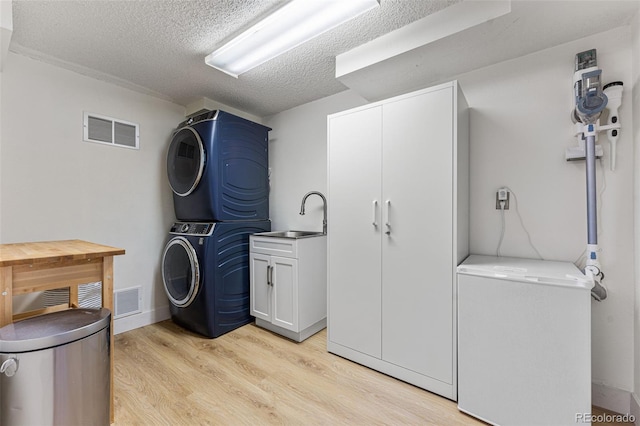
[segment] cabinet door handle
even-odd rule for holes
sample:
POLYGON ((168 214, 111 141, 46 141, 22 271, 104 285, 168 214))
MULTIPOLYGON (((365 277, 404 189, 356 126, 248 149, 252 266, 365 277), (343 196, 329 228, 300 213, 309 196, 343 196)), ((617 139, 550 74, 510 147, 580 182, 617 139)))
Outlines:
POLYGON ((270 280, 272 288, 273 287, 275 286, 274 275, 274 266, 270 266, 270 272, 271 270, 270 276, 270 280))
POLYGON ((272 266, 268 265, 267 268, 267 285, 269 286, 273 286, 272 279, 272 266))
POLYGON ((390 235, 391 231, 390 214, 390 208, 391 202, 390 200, 386 200, 385 205, 386 203, 386 220, 385 225, 387 228, 386 232, 384 232, 388 235, 390 235))
POLYGON ((377 200, 373 200, 372 207, 372 223, 374 227, 377 227, 378 226, 377 219, 377 206, 378 202, 377 200))

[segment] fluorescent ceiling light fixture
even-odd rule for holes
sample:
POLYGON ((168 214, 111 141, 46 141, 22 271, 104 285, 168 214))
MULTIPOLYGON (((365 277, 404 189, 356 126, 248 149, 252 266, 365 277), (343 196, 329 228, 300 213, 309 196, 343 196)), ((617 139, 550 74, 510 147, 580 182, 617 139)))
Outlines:
POLYGON ((379 6, 379 0, 293 0, 285 5, 269 16, 205 57, 205 63, 236 78, 241 74, 250 70, 262 64, 367 11, 379 6))

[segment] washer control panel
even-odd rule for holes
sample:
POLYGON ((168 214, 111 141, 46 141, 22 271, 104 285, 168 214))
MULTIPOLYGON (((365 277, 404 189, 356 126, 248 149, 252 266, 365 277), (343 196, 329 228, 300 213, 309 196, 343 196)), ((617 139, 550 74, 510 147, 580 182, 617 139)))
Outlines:
POLYGON ((184 235, 203 236, 207 236, 212 234, 216 223, 189 222, 175 222, 170 229, 170 233, 176 235, 184 235))

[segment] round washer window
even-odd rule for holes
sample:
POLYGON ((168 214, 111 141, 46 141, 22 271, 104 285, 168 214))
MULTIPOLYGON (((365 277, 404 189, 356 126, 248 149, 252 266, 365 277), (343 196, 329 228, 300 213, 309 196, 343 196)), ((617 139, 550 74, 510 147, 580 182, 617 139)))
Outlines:
POLYGON ((176 237, 171 240, 165 248, 163 256, 162 267, 162 275, 165 291, 172 304, 178 307, 187 307, 192 303, 198 291, 200 284, 200 274, 199 265, 195 251, 191 244, 184 237, 176 237))
POLYGON ((170 185, 175 194, 182 196, 186 196, 193 192, 196 188, 201 179, 204 167, 205 154, 202 142, 197 132, 192 127, 184 127, 177 132, 173 137, 169 147, 167 159, 167 171, 170 185))

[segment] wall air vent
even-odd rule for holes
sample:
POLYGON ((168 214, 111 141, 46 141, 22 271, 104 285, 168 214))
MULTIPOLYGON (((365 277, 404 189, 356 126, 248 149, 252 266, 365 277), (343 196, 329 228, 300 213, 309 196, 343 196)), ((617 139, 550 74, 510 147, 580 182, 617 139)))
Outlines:
MULTIPOLYGON (((78 286, 78 306, 81 308, 100 308, 102 305, 102 289, 101 282, 95 282, 93 283, 83 284, 78 286)), ((69 305, 69 288, 60 288, 62 289, 45 290, 43 293, 43 299, 44 307, 50 307, 62 304, 69 305)))
POLYGON ((134 123, 124 121, 96 114, 85 112, 83 123, 83 140, 89 142, 93 142, 134 149, 139 149, 139 125, 134 123))
POLYGON ((114 294, 114 317, 115 319, 134 314, 141 313, 141 287, 140 286, 127 289, 115 291, 114 294))

